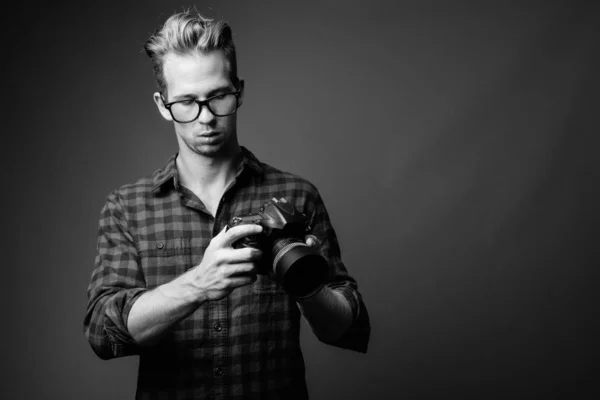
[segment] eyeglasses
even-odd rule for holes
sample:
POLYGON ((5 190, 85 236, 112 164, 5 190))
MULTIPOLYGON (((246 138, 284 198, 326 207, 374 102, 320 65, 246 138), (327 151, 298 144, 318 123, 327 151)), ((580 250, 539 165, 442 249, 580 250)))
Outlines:
POLYGON ((240 91, 221 94, 208 98, 202 101, 194 99, 189 99, 181 100, 169 103, 165 103, 165 99, 161 97, 164 105, 170 112, 172 117, 176 122, 183 123, 188 123, 197 119, 202 111, 203 106, 206 106, 211 113, 217 117, 222 117, 231 115, 237 111, 239 101, 240 91))

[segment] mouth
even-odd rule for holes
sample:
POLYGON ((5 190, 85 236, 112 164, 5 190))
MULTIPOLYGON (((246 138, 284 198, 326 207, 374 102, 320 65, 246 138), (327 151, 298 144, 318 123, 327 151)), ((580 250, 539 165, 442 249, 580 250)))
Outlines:
POLYGON ((211 131, 209 132, 205 132, 199 133, 196 137, 197 143, 200 145, 215 145, 221 142, 223 137, 222 136, 221 132, 215 131, 211 131))
POLYGON ((208 138, 213 137, 219 135, 219 132, 213 131, 209 132, 200 133, 199 136, 204 138, 208 138))

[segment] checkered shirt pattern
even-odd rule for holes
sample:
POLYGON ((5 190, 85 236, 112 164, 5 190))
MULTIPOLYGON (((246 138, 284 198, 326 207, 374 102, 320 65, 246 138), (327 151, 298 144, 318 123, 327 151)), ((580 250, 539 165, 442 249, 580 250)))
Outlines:
POLYGON ((141 294, 169 281, 200 263, 211 238, 218 234, 233 216, 255 212, 272 197, 285 198, 311 218, 312 233, 321 240, 321 254, 329 260, 330 270, 328 286, 342 293, 350 304, 354 315, 354 324, 339 340, 327 344, 366 353, 370 332, 369 318, 355 280, 350 276, 341 260, 337 238, 320 195, 314 185, 302 178, 276 169, 260 161, 246 148, 242 147, 242 168, 223 196, 214 217, 191 191, 179 184, 174 154, 163 169, 156 171, 152 176, 122 187, 110 193, 101 211, 95 265, 88 291, 88 305, 84 323, 84 331, 95 353, 104 359, 133 355, 140 356, 136 399, 250 399, 257 398, 308 399, 305 377, 305 368, 299 340, 301 314, 295 301, 283 291, 280 285, 261 274, 253 284, 239 288, 222 300, 205 302, 193 313, 173 326, 155 347, 147 348, 137 346, 127 329, 127 318, 132 305, 141 294))

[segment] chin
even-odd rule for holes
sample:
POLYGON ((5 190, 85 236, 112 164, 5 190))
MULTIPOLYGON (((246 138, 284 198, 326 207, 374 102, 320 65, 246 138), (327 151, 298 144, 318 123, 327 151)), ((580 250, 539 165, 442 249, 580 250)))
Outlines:
POLYGON ((227 153, 227 146, 222 142, 220 143, 215 143, 207 145, 208 144, 198 144, 193 148, 194 152, 202 156, 209 157, 215 157, 223 155, 227 153))
POLYGON ((191 152, 204 157, 220 157, 227 156, 235 146, 235 139, 223 135, 220 135, 210 138, 195 137, 191 140, 184 140, 179 143, 186 146, 191 152))
POLYGON ((196 153, 202 156, 207 157, 216 157, 221 155, 224 153, 219 149, 211 149, 201 148, 196 150, 196 153))

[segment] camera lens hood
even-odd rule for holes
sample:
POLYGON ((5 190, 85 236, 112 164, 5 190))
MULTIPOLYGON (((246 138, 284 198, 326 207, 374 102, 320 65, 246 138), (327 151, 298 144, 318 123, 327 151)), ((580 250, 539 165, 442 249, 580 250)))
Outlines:
POLYGON ((273 259, 273 268, 278 280, 289 294, 301 297, 314 291, 325 282, 328 272, 328 265, 326 260, 313 248, 300 241, 296 241, 287 244, 280 249, 273 259))

